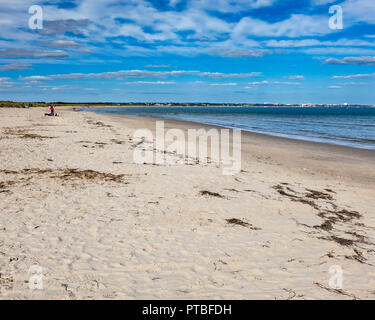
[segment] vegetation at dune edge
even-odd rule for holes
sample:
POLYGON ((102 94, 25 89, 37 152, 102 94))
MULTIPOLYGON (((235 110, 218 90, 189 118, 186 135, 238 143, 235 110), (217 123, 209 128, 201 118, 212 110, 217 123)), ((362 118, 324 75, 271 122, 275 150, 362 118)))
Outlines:
POLYGON ((22 102, 4 101, 0 101, 0 108, 5 108, 3 107, 12 108, 20 108, 24 105, 26 105, 30 107, 48 107, 48 104, 44 102, 22 102))
POLYGON ((52 104, 52 105, 59 106, 97 106, 108 105, 112 105, 114 104, 94 103, 74 103, 54 102, 24 102, 4 101, 0 101, 0 108, 22 108, 23 106, 32 107, 47 107, 52 104))
MULTIPOLYGON (((4 101, 0 101, 0 108, 22 108, 23 106, 32 107, 47 107, 52 104, 52 105, 59 106, 92 106, 90 107, 99 106, 97 107, 102 106, 112 105, 114 106, 119 104, 109 103, 81 103, 59 102, 24 102, 4 101)), ((130 104, 126 103, 128 104, 121 104, 122 105, 134 105, 130 103, 130 104)))

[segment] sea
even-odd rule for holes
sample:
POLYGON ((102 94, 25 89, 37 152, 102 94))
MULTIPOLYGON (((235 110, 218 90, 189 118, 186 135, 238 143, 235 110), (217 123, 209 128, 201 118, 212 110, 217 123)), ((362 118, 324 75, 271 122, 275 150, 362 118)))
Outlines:
POLYGON ((274 136, 353 147, 355 148, 375 150, 375 107, 343 107, 268 107, 217 107, 209 106, 179 107, 127 107, 85 108, 81 111, 91 111, 104 114, 155 117, 189 121, 232 128, 274 136))

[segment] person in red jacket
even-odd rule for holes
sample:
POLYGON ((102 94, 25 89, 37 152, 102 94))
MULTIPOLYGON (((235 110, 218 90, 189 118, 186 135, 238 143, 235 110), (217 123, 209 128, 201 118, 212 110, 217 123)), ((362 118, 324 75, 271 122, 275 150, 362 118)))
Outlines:
POLYGON ((45 116, 56 116, 55 111, 55 109, 53 105, 50 105, 49 109, 50 111, 50 113, 46 113, 45 116))

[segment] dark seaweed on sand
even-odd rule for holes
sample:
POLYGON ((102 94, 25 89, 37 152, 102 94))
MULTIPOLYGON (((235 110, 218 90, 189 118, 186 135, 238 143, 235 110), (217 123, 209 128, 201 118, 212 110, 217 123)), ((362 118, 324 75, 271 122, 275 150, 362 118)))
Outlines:
POLYGON ((200 190, 200 195, 205 196, 209 196, 221 198, 225 198, 224 196, 218 193, 205 190, 201 191, 200 190))
POLYGON ((248 223, 239 219, 233 218, 231 219, 226 219, 227 223, 230 224, 237 225, 248 228, 252 230, 262 230, 259 228, 255 227, 248 223))
MULTIPOLYGON (((65 169, 54 169, 56 170, 48 169, 25 169, 17 171, 13 170, 0 170, 1 173, 8 174, 41 175, 52 174, 48 177, 53 178, 58 178, 64 180, 78 179, 85 180, 100 180, 118 182, 118 183, 123 182, 125 174, 118 174, 106 173, 93 170, 83 170, 67 168, 65 169)), ((9 181, 6 183, 4 182, 0 183, 0 190, 14 183, 9 181)))

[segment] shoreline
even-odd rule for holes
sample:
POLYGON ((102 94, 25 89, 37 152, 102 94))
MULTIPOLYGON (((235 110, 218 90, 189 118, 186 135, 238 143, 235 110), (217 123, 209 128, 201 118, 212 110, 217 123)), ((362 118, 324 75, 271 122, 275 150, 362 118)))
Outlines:
MULTIPOLYGON (((233 176, 223 175, 221 167, 214 164, 197 162, 190 165, 134 164, 133 153, 136 146, 132 138, 134 131, 141 128, 155 130, 154 118, 122 117, 57 109, 60 117, 43 117, 43 108, 31 110, 1 109, 0 123, 2 138, 0 142, 0 246, 1 258, 0 299, 270 299, 374 299, 375 221, 373 214, 373 202, 375 167, 373 158, 362 152, 253 134, 244 134, 242 141, 242 172, 233 176), (29 267, 36 264, 43 269, 43 290, 29 290, 29 267), (340 266, 344 273, 344 290, 336 291, 329 287, 331 266, 340 266)), ((209 128, 200 124, 165 121, 165 128, 209 128)), ((162 154, 162 150, 156 150, 147 142, 143 147, 162 154)))
POLYGON ((346 152, 363 151, 363 155, 370 156, 375 156, 375 149, 358 148, 351 146, 342 145, 333 143, 325 142, 313 141, 301 139, 290 137, 285 137, 276 135, 269 133, 262 133, 243 129, 232 127, 220 126, 222 125, 209 124, 196 121, 192 121, 179 119, 166 118, 153 116, 137 116, 129 115, 113 114, 97 113, 94 111, 88 111, 93 112, 99 115, 104 115, 110 117, 121 117, 129 119, 136 118, 153 120, 164 121, 171 124, 172 123, 186 125, 190 125, 196 127, 203 127, 221 129, 241 130, 243 134, 251 136, 251 135, 266 138, 274 138, 280 141, 291 141, 294 143, 303 143, 315 145, 325 146, 329 145, 329 148, 335 148, 342 149, 343 152, 348 151, 346 152))
MULTIPOLYGON (((76 111, 83 112, 93 112, 99 114, 112 116, 133 117, 150 118, 167 121, 178 121, 188 123, 201 124, 201 126, 207 126, 211 127, 220 128, 235 129, 240 130, 244 133, 256 134, 257 135, 262 135, 276 138, 285 139, 296 141, 300 141, 308 143, 313 143, 327 145, 337 147, 341 147, 348 148, 356 150, 364 150, 372 152, 375 154, 375 146, 371 149, 372 148, 361 147, 353 145, 347 145, 333 142, 325 141, 315 141, 307 137, 301 136, 297 137, 287 136, 282 136, 275 133, 268 133, 252 131, 247 129, 240 128, 229 126, 223 126, 214 124, 210 124, 197 121, 194 121, 179 119, 166 118, 154 116, 142 116, 114 114, 108 114, 99 112, 91 111, 86 111, 82 108, 76 111)), ((112 108, 111 106, 106 108, 112 108)), ((90 108, 84 108, 87 109, 92 109, 90 108)), ((105 107, 101 107, 104 109, 105 107)))
MULTIPOLYGON (((365 181, 370 185, 375 187, 375 150, 362 149, 331 144, 280 137, 265 134, 246 131, 242 131, 242 149, 243 159, 253 153, 260 154, 265 151, 258 147, 262 145, 269 149, 277 149, 275 154, 271 152, 268 156, 273 157, 277 154, 283 153, 284 162, 288 162, 290 157, 288 155, 289 149, 294 150, 297 148, 299 152, 295 153, 294 166, 289 168, 290 170, 305 171, 306 167, 310 166, 316 170, 320 169, 321 173, 335 172, 344 178, 350 176, 348 180, 352 182, 365 181), (348 175, 348 171, 357 171, 355 167, 366 165, 373 169, 365 173, 361 172, 359 179, 352 175, 348 175), (340 159, 336 168, 332 168, 332 160, 328 159, 340 159), (311 155, 311 159, 306 159, 302 154, 311 155)), ((208 130, 212 128, 219 130, 227 127, 225 127, 183 120, 170 119, 158 117, 132 116, 126 115, 117 115, 97 113, 93 113, 119 123, 126 123, 131 129, 143 129, 142 125, 154 133, 155 129, 155 121, 164 121, 166 130, 174 128, 182 129, 186 133, 188 129, 198 129, 202 128, 208 130)))

